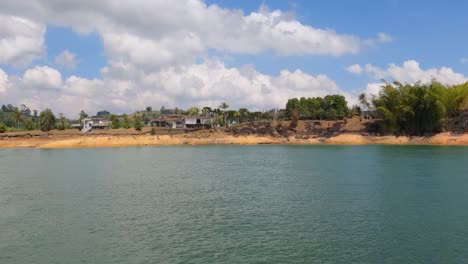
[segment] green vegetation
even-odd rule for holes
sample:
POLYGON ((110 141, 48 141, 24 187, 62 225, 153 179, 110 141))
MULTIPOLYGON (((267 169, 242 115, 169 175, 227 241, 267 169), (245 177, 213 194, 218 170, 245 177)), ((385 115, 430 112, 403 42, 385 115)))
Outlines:
POLYGON ((133 123, 134 128, 138 131, 141 131, 142 129, 142 121, 140 116, 136 115, 134 118, 134 125, 133 123))
POLYGON ((0 133, 5 133, 7 131, 7 127, 4 123, 0 122, 0 133))
POLYGON ((380 114, 383 120, 383 133, 415 135, 419 135, 444 131, 448 117, 457 111, 467 109, 468 107, 468 83, 452 87, 444 85, 433 80, 430 84, 425 84, 417 83, 413 85, 396 82, 384 85, 379 95, 372 98, 369 104, 364 94, 360 96, 361 104, 366 104, 380 114))
MULTIPOLYGON (((369 98, 364 94, 359 95, 359 106, 355 105, 350 108, 344 96, 340 95, 328 95, 324 97, 302 98, 292 98, 287 101, 284 109, 273 109, 266 111, 251 111, 247 108, 231 109, 227 102, 222 102, 217 108, 205 107, 191 107, 186 110, 177 108, 169 109, 162 106, 159 110, 155 110, 150 106, 131 114, 115 115, 106 110, 98 111, 92 118, 101 118, 110 120, 112 129, 124 128, 128 129, 133 127, 137 130, 142 130, 143 126, 149 126, 152 119, 166 116, 179 115, 187 115, 192 116, 199 115, 213 117, 213 125, 217 127, 226 127, 236 124, 248 122, 280 120, 291 120, 291 127, 296 127, 299 120, 337 120, 353 116, 360 116, 364 118, 372 117, 378 119, 376 124, 380 124, 381 132, 386 134, 407 135, 420 135, 439 132, 446 130, 450 124, 449 119, 457 115, 459 111, 468 110, 468 83, 454 86, 446 86, 434 80, 430 83, 402 84, 398 82, 384 84, 379 94, 369 98)), ((89 116, 83 109, 77 115, 78 120, 71 121, 61 114, 56 118, 51 109, 46 109, 39 114, 37 110, 32 110, 23 104, 18 107, 8 104, 2 106, 0 110, 0 133, 40 129, 46 131, 53 129, 64 130, 70 128, 70 124, 80 122, 89 116)), ((157 133, 152 130, 152 135, 157 133)), ((172 121, 166 122, 171 125, 172 121)))
POLYGON ((40 127, 42 131, 47 132, 51 130, 55 126, 56 118, 52 111, 50 109, 46 108, 45 110, 40 113, 40 127))
POLYGON ((122 118, 122 127, 126 129, 128 129, 132 127, 132 125, 130 121, 130 120, 126 114, 124 114, 122 118))
POLYGON ((341 95, 328 95, 323 98, 319 97, 309 98, 302 97, 301 99, 295 98, 289 99, 286 105, 286 117, 292 120, 296 118, 303 120, 304 119, 321 119, 332 120, 341 119, 348 115, 349 110, 347 104, 345 97, 341 95))
POLYGON ((88 117, 88 114, 83 110, 81 110, 79 114, 79 122, 82 123, 82 120, 88 117))
POLYGON ((110 117, 111 125, 112 129, 116 129, 120 128, 120 122, 119 118, 115 115, 111 115, 110 117))
POLYGON ((58 130, 64 130, 69 128, 70 127, 69 124, 68 120, 65 117, 61 112, 59 115, 59 119, 57 120, 57 124, 56 126, 58 130))

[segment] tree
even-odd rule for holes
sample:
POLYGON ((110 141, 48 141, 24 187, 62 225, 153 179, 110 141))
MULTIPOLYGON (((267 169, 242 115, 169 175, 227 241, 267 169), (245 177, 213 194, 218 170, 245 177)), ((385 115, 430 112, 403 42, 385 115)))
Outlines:
POLYGON ((29 117, 31 115, 31 111, 25 104, 21 104, 20 109, 21 112, 23 116, 29 117))
POLYGON ((238 112, 240 113, 240 120, 241 124, 243 122, 245 122, 245 120, 248 120, 249 112, 250 111, 246 108, 240 108, 238 112))
POLYGON ((0 122, 0 133, 5 133, 7 130, 7 126, 2 122, 0 122))
POLYGON ((146 109, 147 112, 152 112, 152 107, 151 106, 147 106, 146 109))
POLYGON ((223 109, 223 111, 224 111, 229 108, 229 106, 226 102, 222 102, 219 106, 219 108, 223 109))
POLYGON ((111 115, 110 119, 111 123, 111 125, 112 129, 116 129, 120 128, 120 122, 119 118, 115 115, 111 115))
POLYGON ((67 119, 66 118, 63 113, 59 113, 59 119, 57 121, 57 129, 60 130, 64 130, 68 128, 69 127, 69 123, 67 119))
POLYGON ((199 114, 200 110, 198 107, 192 107, 187 110, 187 114, 190 116, 197 116, 199 114))
POLYGON ((26 129, 26 130, 30 131, 35 129, 36 127, 36 125, 33 119, 31 118, 27 118, 24 123, 24 125, 26 129))
POLYGON ((122 127, 126 129, 132 128, 130 127, 132 126, 130 121, 127 115, 125 113, 122 117, 122 127))
POLYGON ((22 121, 22 115, 19 109, 18 108, 14 108, 13 113, 12 111, 13 118, 16 124, 16 127, 18 130, 19 126, 20 121, 22 121))
POLYGON ((142 126, 141 121, 142 123, 141 117, 137 115, 135 115, 134 120, 134 127, 137 131, 141 131, 142 130, 142 126))
POLYGON ((448 99, 444 104, 444 98, 447 99, 447 94, 452 93, 454 88, 445 86, 433 80, 430 84, 422 84, 419 82, 415 84, 403 84, 396 82, 390 84, 386 83, 383 87, 379 95, 372 99, 372 103, 375 108, 383 118, 383 132, 386 133, 418 135, 422 135, 429 133, 439 132, 443 130, 447 114, 458 107, 452 105, 453 101, 448 99), (447 112, 447 108, 452 109, 447 112))
POLYGON ((40 113, 40 127, 42 131, 47 132, 49 131, 55 126, 56 118, 52 111, 48 108, 46 109, 40 113))
POLYGON ((204 116, 208 116, 212 114, 213 111, 211 107, 203 107, 202 110, 202 112, 204 116))
POLYGON ((293 112, 298 115, 297 111, 299 111, 300 107, 300 103, 298 99, 296 98, 292 98, 287 101, 286 108, 286 113, 287 117, 291 119, 293 116, 293 112))
POLYGON ((239 125, 240 121, 241 113, 238 111, 237 110, 234 114, 234 119, 235 117, 237 122, 239 125))
POLYGON ((224 119, 223 122, 225 127, 226 125, 226 128, 228 124, 227 123, 227 117, 225 113, 223 112, 227 111, 225 110, 229 108, 229 106, 226 102, 222 102, 219 106, 219 108, 223 109, 222 111, 224 119))
POLYGON ((102 111, 98 111, 96 115, 96 117, 101 118, 108 118, 111 114, 109 111, 105 110, 100 110, 102 111))
POLYGON ((88 117, 88 114, 83 110, 81 110, 79 114, 79 120, 81 124, 82 120, 88 117))

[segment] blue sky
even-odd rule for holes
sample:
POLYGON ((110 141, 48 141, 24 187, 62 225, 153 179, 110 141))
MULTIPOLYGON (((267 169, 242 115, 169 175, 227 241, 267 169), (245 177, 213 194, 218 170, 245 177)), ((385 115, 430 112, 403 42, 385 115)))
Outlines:
MULTIPOLYGON (((149 104, 159 107, 163 105, 187 107, 191 105, 216 104, 220 101, 230 100, 235 107, 260 105, 261 109, 279 105, 290 96, 320 96, 326 93, 344 93, 351 103, 357 93, 376 91, 380 79, 398 79, 404 82, 424 81, 434 77, 451 84, 465 81, 468 70, 468 37, 466 33, 468 1, 404 1, 394 0, 372 1, 360 0, 350 1, 208 0, 200 3, 196 0, 164 1, 157 3, 150 1, 104 1, 98 4, 92 1, 66 1, 56 6, 43 0, 34 0, 27 11, 19 3, 5 3, 0 12, 0 20, 15 26, 0 29, 0 38, 5 35, 3 43, 15 45, 2 47, 6 52, 0 56, 0 91, 8 101, 27 102, 39 108, 54 103, 40 98, 42 93, 73 102, 73 108, 105 109, 123 112, 149 104), (22 37, 33 39, 23 45, 13 41, 22 37), (294 38, 283 31, 284 27, 294 30, 294 38), (32 90, 35 97, 20 91, 25 87, 32 90), (245 76, 245 65, 249 65, 254 71, 245 76), (314 50, 315 41, 325 50, 314 50), (385 34, 385 40, 378 41, 379 34, 385 34), (333 41, 338 42, 336 47, 328 47, 333 41), (346 70, 352 64, 357 71, 346 70), (65 51, 74 58, 64 58, 65 51), (129 101, 137 102, 137 106, 129 105, 129 101), (32 45, 33 41, 44 44, 32 45)), ((56 105, 66 112, 66 105, 56 105)))
MULTIPOLYGON (((393 37, 392 43, 366 48, 359 53, 337 57, 323 56, 276 56, 271 52, 255 55, 231 55, 226 64, 233 67, 239 67, 245 64, 254 64, 259 71, 268 74, 276 74, 283 69, 295 70, 300 69, 312 74, 325 73, 341 83, 344 87, 357 88, 366 79, 348 75, 343 69, 351 64, 372 64, 383 67, 390 63, 401 63, 406 60, 413 59, 419 61, 422 66, 431 67, 449 66, 459 72, 468 72, 468 63, 461 63, 461 59, 468 56, 466 45, 468 41, 468 34, 466 34, 468 1, 403 1, 395 0, 373 1, 369 0, 349 1, 332 0, 328 1, 271 1, 241 0, 237 1, 227 0, 210 1, 206 3, 234 9, 240 9, 246 14, 257 11, 263 4, 272 10, 278 9, 293 13, 300 22, 322 28, 330 28, 338 32, 353 34, 366 38, 372 38, 378 32, 385 32, 393 37)), ((66 71, 65 75, 76 74, 89 78, 100 78, 99 69, 106 65, 106 58, 100 38, 97 34, 79 34, 68 28, 48 25, 46 39, 49 63, 52 63, 55 56, 65 49, 77 54, 80 59, 79 66, 73 71, 66 71)))

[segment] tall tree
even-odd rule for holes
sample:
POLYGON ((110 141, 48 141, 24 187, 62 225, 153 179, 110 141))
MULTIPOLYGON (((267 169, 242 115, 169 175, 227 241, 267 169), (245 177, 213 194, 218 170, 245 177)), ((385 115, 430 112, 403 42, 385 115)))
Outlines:
POLYGON ((131 128, 132 124, 131 124, 130 120, 126 114, 125 113, 122 117, 122 127, 126 129, 127 129, 131 128))
POLYGON ((59 113, 59 118, 57 122, 57 129, 60 130, 64 130, 68 128, 69 127, 69 123, 67 119, 66 118, 63 113, 59 113))
POLYGON ((79 114, 79 120, 81 124, 82 120, 88 117, 88 114, 83 110, 81 110, 79 114))
POLYGON ((55 126, 56 118, 52 111, 48 108, 46 109, 40 113, 40 126, 41 130, 47 132, 49 131, 55 126))
POLYGON ((211 107, 203 107, 202 110, 202 114, 206 116, 207 116, 211 115, 213 111, 211 107))
POLYGON ((18 108, 14 108, 13 113, 12 111, 13 118, 16 124, 16 128, 18 129, 19 128, 19 124, 22 120, 22 115, 19 109, 18 108))
POLYGON ((229 108, 229 106, 226 102, 222 102, 219 106, 220 109, 222 109, 222 113, 224 122, 224 124, 227 128, 228 123, 227 125, 227 117, 225 112, 227 111, 225 110, 229 108))
POLYGON ((200 110, 198 107, 192 107, 187 110, 187 114, 190 116, 195 116, 199 114, 200 110))
POLYGON ((120 128, 120 122, 119 118, 115 115, 111 115, 110 120, 112 124, 111 125, 112 129, 116 129, 120 128))
POLYGON ((142 120, 140 116, 136 115, 135 116, 133 122, 134 120, 134 127, 137 131, 141 131, 142 129, 142 120))
POLYGON ((223 109, 223 111, 224 111, 230 107, 226 102, 222 102, 219 106, 219 108, 223 109))

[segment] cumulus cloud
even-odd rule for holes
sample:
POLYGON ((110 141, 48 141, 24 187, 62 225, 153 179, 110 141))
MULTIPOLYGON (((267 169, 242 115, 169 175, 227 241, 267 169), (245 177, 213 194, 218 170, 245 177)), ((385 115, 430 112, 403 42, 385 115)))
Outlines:
MULTIPOLYGON (((354 35, 339 33, 331 29, 323 29, 301 23, 292 14, 278 10, 270 10, 263 5, 258 11, 245 14, 240 10, 222 8, 216 5, 207 5, 204 1, 198 0, 160 1, 129 0, 115 1, 108 0, 98 1, 84 0, 80 1, 32 0, 26 4, 21 1, 8 1, 2 4, 2 12, 23 17, 46 24, 52 24, 69 27, 81 33, 98 32, 104 43, 105 51, 112 61, 124 60, 138 65, 159 67, 193 63, 197 57, 202 56, 210 49, 235 54, 257 54, 262 52, 271 51, 281 55, 327 55, 338 56, 357 53, 366 41, 354 35)), ((392 38, 380 32, 376 37, 375 42, 387 42, 392 38)))
POLYGON ((181 67, 172 67, 158 72, 146 73, 142 70, 132 79, 123 79, 113 74, 113 69, 109 68, 103 72, 103 79, 86 79, 75 76, 71 76, 63 81, 59 72, 46 66, 39 66, 28 70, 21 76, 9 76, 0 74, 0 87, 9 87, 5 100, 12 103, 19 104, 27 102, 33 107, 42 108, 51 107, 58 112, 62 112, 74 116, 79 109, 86 109, 92 113, 104 109, 119 113, 135 111, 149 105, 156 107, 162 106, 171 107, 207 106, 216 107, 223 101, 228 102, 233 108, 244 107, 260 110, 275 108, 282 108, 288 98, 304 96, 308 97, 323 96, 330 94, 344 94, 335 82, 325 75, 312 76, 299 70, 293 71, 283 70, 276 77, 260 73, 251 66, 239 68, 229 68, 219 61, 206 61, 202 63, 181 67))
POLYGON ((44 42, 45 27, 43 24, 37 23, 25 18, 11 15, 0 15, 0 64, 7 64, 19 67, 27 66, 33 61, 41 57, 44 52, 44 42))
POLYGON ((377 80, 384 79, 391 79, 388 81, 398 81, 404 83, 415 83, 419 81, 426 83, 430 82, 434 78, 438 81, 445 84, 452 85, 460 84, 468 81, 468 77, 461 73, 457 73, 452 69, 448 67, 422 69, 417 61, 413 60, 409 60, 404 62, 401 66, 394 64, 389 64, 387 68, 385 69, 369 64, 365 65, 363 68, 365 73, 377 80))
POLYGON ((26 70, 21 80, 23 85, 28 88, 35 89, 57 89, 61 87, 62 83, 62 77, 59 71, 56 70, 47 66, 37 66, 33 68, 26 70))
POLYGON ((77 62, 76 54, 73 53, 67 50, 65 50, 63 51, 55 57, 54 62, 59 65, 66 68, 71 70, 76 68, 77 62))
POLYGON ((1 68, 0 70, 0 93, 2 93, 6 92, 7 88, 8 80, 8 76, 1 68))
POLYGON ((345 69, 350 73, 355 74, 361 74, 363 70, 362 67, 358 64, 354 64, 349 66, 345 69))
MULTIPOLYGON (((104 109, 120 113, 134 111, 148 105, 173 107, 204 106, 216 106, 222 101, 227 101, 234 107, 248 107, 259 110, 283 106, 287 98, 303 96, 322 96, 332 93, 344 94, 335 82, 326 75, 311 75, 299 70, 283 70, 276 77, 260 73, 252 66, 237 68, 228 68, 221 61, 209 59, 212 50, 221 55, 272 53, 283 56, 300 55, 317 55, 338 56, 358 53, 367 41, 355 35, 338 32, 327 28, 319 28, 300 22, 293 14, 277 10, 271 10, 263 6, 257 11, 246 14, 241 10, 228 9, 199 0, 157 1, 135 0, 112 1, 72 0, 68 1, 54 0, 8 1, 0 0, 1 12, 8 20, 0 24, 0 37, 7 48, 12 46, 17 36, 25 36, 36 46, 24 45, 17 51, 0 55, 0 63, 28 62, 42 55, 44 48, 45 25, 49 24, 68 27, 81 34, 94 33, 99 35, 109 63, 101 69, 102 79, 88 79, 73 75, 64 79, 58 70, 45 66, 39 66, 28 69, 22 74, 0 77, 0 90, 7 90, 5 100, 15 104, 26 103, 39 109, 49 107, 68 114, 83 109, 93 112, 104 109), (18 26, 10 28, 11 20, 18 26), (201 58, 205 58, 203 63, 196 63, 201 58)), ((76 55, 66 50, 54 59, 57 65, 70 68, 76 67, 76 55)), ((386 42, 390 40, 386 34, 378 34, 373 42, 386 42)))

